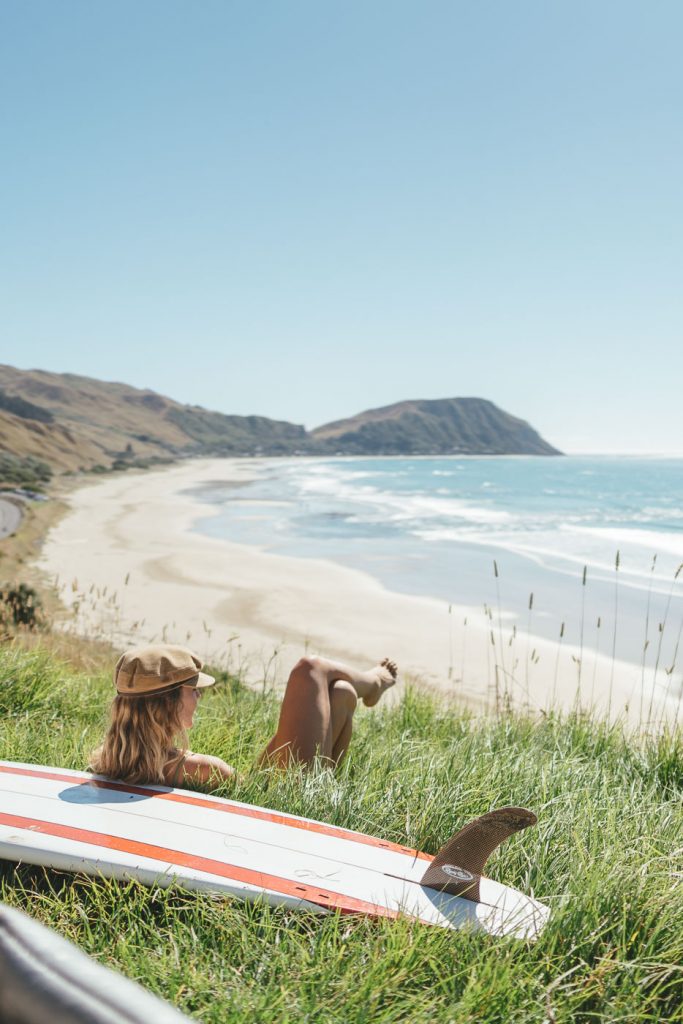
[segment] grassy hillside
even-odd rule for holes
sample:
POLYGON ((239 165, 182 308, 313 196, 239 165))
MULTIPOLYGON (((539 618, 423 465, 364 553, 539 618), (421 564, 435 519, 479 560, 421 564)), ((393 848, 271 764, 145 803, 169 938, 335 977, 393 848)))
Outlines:
POLYGON ((84 431, 81 435, 58 423, 47 423, 35 420, 27 420, 4 410, 0 410, 0 451, 20 459, 38 459, 47 463, 52 468, 58 471, 72 471, 84 467, 88 468, 102 460, 102 450, 89 439, 84 431))
MULTIPOLYGON (((276 724, 277 700, 227 681, 203 698, 192 748, 216 752, 245 773, 245 781, 223 795, 356 828, 432 852, 465 821, 497 805, 517 802, 538 812, 539 826, 506 842, 490 863, 490 875, 535 895, 553 907, 552 921, 535 945, 383 920, 333 916, 321 918, 215 897, 70 876, 26 866, 0 863, 0 898, 50 924, 101 961, 120 970, 207 1024, 230 1022, 464 1022, 660 1022, 683 1020, 683 803, 683 742, 680 734, 628 739, 620 729, 577 717, 532 719, 515 715, 475 719, 458 709, 409 692, 395 709, 360 710, 350 758, 336 776, 328 771, 279 774, 252 770, 253 758, 276 724)), ((103 729, 111 687, 107 663, 78 671, 40 647, 30 653, 8 646, 0 651, 0 757, 83 768, 103 729)))
POLYGON ((408 401, 364 412, 354 417, 325 425, 313 431, 312 435, 318 444, 331 452, 340 451, 350 454, 427 455, 438 454, 519 454, 556 455, 561 454, 546 442, 527 423, 508 414, 488 401, 476 398, 454 398, 440 400, 408 401))
POLYGON ((309 433, 301 426, 260 416, 225 415, 196 406, 185 405, 151 391, 79 376, 0 366, 0 453, 44 459, 55 471, 98 470, 148 464, 152 461, 195 455, 390 454, 559 454, 528 425, 481 399, 451 399, 429 402, 406 402, 361 414, 355 418, 323 426, 309 433))
POLYGON ((16 455, 42 455, 55 469, 62 470, 109 468, 197 454, 239 454, 246 453, 277 454, 292 450, 305 435, 303 427, 259 417, 234 417, 179 403, 149 390, 140 390, 121 383, 100 381, 71 374, 56 374, 38 370, 26 371, 0 365, 0 449, 16 455))

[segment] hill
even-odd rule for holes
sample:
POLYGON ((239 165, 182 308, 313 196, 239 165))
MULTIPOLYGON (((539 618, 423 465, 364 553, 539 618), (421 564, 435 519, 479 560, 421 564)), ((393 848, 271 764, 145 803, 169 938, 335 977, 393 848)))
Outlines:
POLYGON ((9 366, 0 366, 0 450, 16 455, 43 458, 57 471, 108 469, 114 465, 141 464, 191 455, 290 454, 307 438, 303 427, 258 416, 231 416, 180 403, 150 390, 141 390, 122 383, 105 382, 71 374, 56 374, 38 370, 23 371, 9 366))
POLYGON ((362 413, 354 417, 318 427, 311 435, 321 448, 346 454, 428 455, 463 454, 512 454, 557 455, 562 454, 543 440, 529 424, 508 414, 489 401, 476 398, 450 398, 452 399, 406 401, 362 413))
POLYGON ((507 414, 488 401, 474 398, 457 398, 432 401, 406 401, 307 431, 302 426, 261 416, 239 416, 210 411, 200 406, 183 404, 148 389, 141 390, 122 383, 100 381, 81 376, 0 366, 0 454, 22 459, 41 459, 57 472, 122 468, 195 455, 360 455, 521 454, 550 455, 559 454, 526 423, 507 414))

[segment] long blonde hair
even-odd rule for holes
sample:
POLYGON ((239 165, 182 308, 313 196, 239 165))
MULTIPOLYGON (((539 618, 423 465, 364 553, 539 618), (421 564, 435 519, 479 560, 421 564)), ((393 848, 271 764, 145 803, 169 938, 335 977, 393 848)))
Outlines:
POLYGON ((111 706, 111 721, 102 745, 91 754, 90 767, 95 773, 136 783, 165 784, 164 767, 177 767, 187 749, 187 736, 180 720, 181 687, 177 687, 173 690, 159 695, 139 697, 116 696, 111 706), (177 736, 181 741, 181 749, 176 748, 173 741, 177 736))

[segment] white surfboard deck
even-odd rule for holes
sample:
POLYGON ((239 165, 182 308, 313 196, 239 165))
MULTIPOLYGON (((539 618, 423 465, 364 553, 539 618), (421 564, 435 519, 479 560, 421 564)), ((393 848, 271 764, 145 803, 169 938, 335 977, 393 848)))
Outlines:
POLYGON ((400 845, 327 824, 188 790, 149 785, 130 785, 87 773, 46 766, 0 761, 0 858, 75 872, 209 891, 316 912, 335 910, 396 918, 400 916, 451 929, 464 928, 534 940, 549 917, 549 908, 516 890, 482 877, 479 903, 418 884, 433 857, 400 845))

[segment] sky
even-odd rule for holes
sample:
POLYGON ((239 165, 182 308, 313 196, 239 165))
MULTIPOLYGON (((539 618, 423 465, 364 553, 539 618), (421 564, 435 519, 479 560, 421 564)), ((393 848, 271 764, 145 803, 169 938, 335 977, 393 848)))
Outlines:
POLYGON ((263 415, 313 426, 405 399, 478 396, 530 422, 546 439, 567 452, 683 452, 683 61, 683 5, 677 0, 308 0, 0 0, 0 362, 125 382, 226 413, 263 415))

